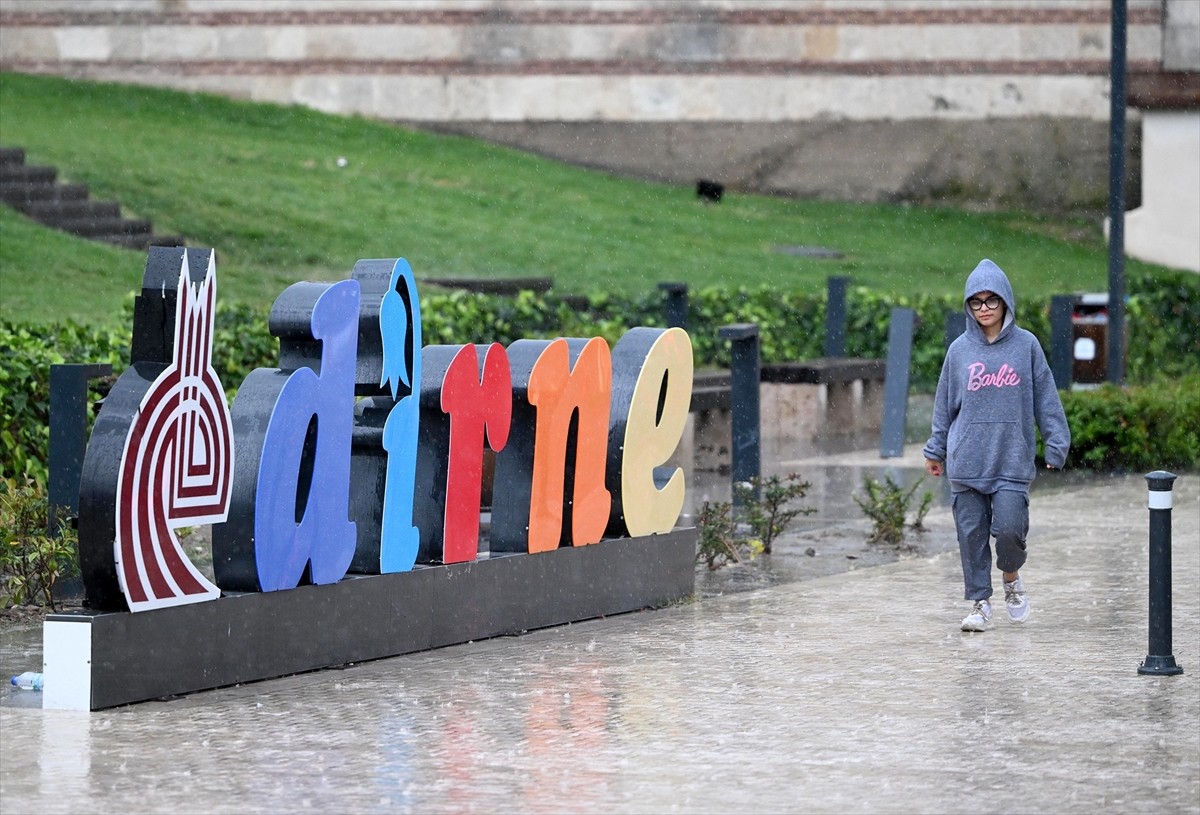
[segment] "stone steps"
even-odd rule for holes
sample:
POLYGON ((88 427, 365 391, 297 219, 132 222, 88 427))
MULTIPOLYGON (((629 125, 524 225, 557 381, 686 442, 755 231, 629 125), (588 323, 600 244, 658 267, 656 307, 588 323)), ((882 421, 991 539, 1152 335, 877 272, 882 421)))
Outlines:
POLYGON ((138 250, 143 250, 150 246, 185 246, 185 239, 181 236, 155 235, 150 219, 122 218, 118 202, 91 200, 88 187, 82 184, 60 183, 56 167, 27 164, 24 148, 4 147, 0 149, 0 201, 44 225, 87 239, 138 250))

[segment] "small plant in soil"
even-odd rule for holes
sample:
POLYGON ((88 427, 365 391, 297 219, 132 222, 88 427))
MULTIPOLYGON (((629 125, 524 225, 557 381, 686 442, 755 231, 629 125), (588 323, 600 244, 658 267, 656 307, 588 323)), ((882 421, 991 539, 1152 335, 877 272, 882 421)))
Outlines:
POLYGON ((71 524, 63 523, 55 534, 48 534, 48 501, 44 488, 28 476, 21 480, 10 478, 0 481, 0 601, 4 606, 41 605, 56 609, 53 593, 55 583, 61 578, 76 575, 78 568, 78 552, 77 533, 71 524))
POLYGON ((766 478, 756 478, 734 485, 739 505, 743 510, 744 521, 749 527, 755 539, 761 541, 763 553, 771 553, 773 541, 786 529, 797 516, 812 514, 817 510, 813 507, 794 506, 794 502, 804 497, 811 486, 810 482, 800 480, 800 476, 794 472, 783 476, 774 475, 766 478))
POLYGON ((863 479, 863 494, 854 494, 854 501, 873 523, 873 529, 867 540, 873 543, 900 544, 904 538, 906 529, 924 530, 923 520, 933 502, 933 492, 925 491, 914 513, 914 521, 906 523, 915 493, 924 481, 924 476, 907 489, 900 487, 891 476, 887 475, 882 482, 865 475, 863 479))
POLYGON ((784 532, 796 517, 813 513, 816 508, 795 506, 794 502, 805 496, 811 485, 792 472, 788 475, 754 479, 734 485, 737 506, 728 502, 705 502, 700 509, 697 524, 699 533, 697 555, 697 562, 704 563, 710 571, 731 563, 741 563, 763 553, 770 553, 773 541, 784 532))

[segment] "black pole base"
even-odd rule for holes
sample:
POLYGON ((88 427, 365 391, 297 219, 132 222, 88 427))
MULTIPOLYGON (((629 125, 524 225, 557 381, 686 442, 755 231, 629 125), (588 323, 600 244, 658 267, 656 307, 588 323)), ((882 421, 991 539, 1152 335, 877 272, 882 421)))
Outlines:
POLYGON ((1147 655, 1144 661, 1137 669, 1138 675, 1178 675, 1183 673, 1183 668, 1176 663, 1173 655, 1160 656, 1156 655, 1147 655))

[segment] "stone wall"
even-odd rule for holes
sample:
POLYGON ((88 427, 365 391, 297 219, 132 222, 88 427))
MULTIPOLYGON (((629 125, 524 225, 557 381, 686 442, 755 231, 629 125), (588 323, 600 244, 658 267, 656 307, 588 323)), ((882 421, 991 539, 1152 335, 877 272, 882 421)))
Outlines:
MULTIPOLYGON (((433 130, 473 135, 583 165, 675 183, 711 177, 733 189, 845 200, 950 200, 1101 212, 1106 195, 1110 0, 626 0, 79 0, 6 0, 0 8, 0 69, 173 87, 361 115, 433 130)), ((1131 73, 1160 71, 1166 42, 1177 59, 1188 59, 1187 10, 1174 15, 1181 22, 1165 36, 1164 0, 1128 0, 1128 62, 1131 73)), ((1137 127, 1130 127, 1130 191, 1137 191, 1137 127)))

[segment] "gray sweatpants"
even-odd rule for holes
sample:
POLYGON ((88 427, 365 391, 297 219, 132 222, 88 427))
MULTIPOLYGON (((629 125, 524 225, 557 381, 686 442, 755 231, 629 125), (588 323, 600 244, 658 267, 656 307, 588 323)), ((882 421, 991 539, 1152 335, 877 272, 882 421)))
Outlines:
POLYGON ((1006 490, 987 495, 970 489, 953 494, 953 509, 962 564, 966 600, 972 601, 990 598, 993 592, 991 578, 992 567, 991 536, 996 538, 995 566, 1004 572, 1016 572, 1026 561, 1026 539, 1029 524, 1028 493, 1006 490))

